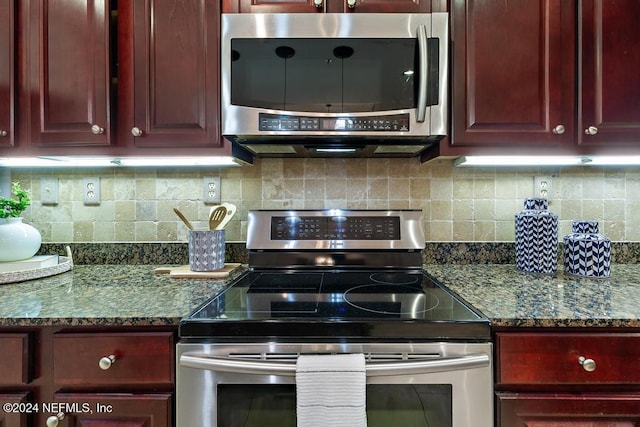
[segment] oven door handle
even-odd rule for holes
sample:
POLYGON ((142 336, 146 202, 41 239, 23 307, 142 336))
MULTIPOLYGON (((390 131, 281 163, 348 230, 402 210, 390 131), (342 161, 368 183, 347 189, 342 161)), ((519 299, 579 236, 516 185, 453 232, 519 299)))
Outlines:
MULTIPOLYGON (((366 364, 366 375, 370 377, 436 373, 457 370, 465 370, 490 366, 490 356, 485 353, 481 353, 458 357, 430 359, 426 360, 415 360, 392 362, 371 362, 366 364)), ((295 361, 285 362, 260 361, 207 356, 203 354, 185 353, 180 356, 179 363, 181 367, 187 367, 196 369, 245 374, 264 375, 295 376, 296 370, 295 361)))

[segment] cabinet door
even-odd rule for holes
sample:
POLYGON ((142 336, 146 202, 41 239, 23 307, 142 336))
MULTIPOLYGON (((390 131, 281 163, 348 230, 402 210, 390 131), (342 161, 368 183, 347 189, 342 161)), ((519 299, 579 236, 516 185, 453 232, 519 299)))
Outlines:
POLYGON ((497 393, 497 408, 500 427, 640 427, 640 394, 550 394, 497 393))
POLYGON ((574 88, 575 76, 575 2, 568 0, 506 0, 500 1, 452 0, 453 73, 452 84, 453 108, 451 146, 472 147, 497 147, 500 153, 506 148, 526 147, 529 153, 536 147, 543 149, 573 144, 575 100, 574 88))
POLYGON ((66 0, 62 1, 43 0, 31 2, 29 20, 31 27, 29 44, 31 132, 31 144, 39 147, 60 146, 104 146, 111 144, 110 88, 111 82, 109 70, 110 60, 109 24, 110 20, 109 0, 66 0))
POLYGON ((15 0, 0 0, 0 149, 13 147, 15 142, 15 126, 14 113, 16 106, 15 98, 16 94, 15 78, 16 74, 15 69, 15 0))
POLYGON ((118 133, 120 140, 130 147, 176 148, 220 146, 222 141, 218 132, 219 114, 219 7, 216 1, 195 0, 175 1, 151 0, 125 0, 118 2, 119 96, 118 133))
POLYGON ((640 2, 636 0, 583 0, 580 12, 581 65, 579 117, 578 142, 585 147, 619 145, 640 147, 640 81, 638 75, 640 68, 640 32, 637 27, 640 20, 640 2))
POLYGON ((7 394, 0 393, 0 406, 3 408, 0 412, 0 426, 23 427, 27 426, 28 410, 34 408, 31 406, 20 406, 28 402, 27 395, 26 393, 5 393, 7 394))
POLYGON ((58 403, 66 403, 73 411, 66 415, 58 425, 68 427, 91 427, 95 426, 106 427, 172 427, 172 396, 168 394, 113 394, 79 393, 75 394, 63 393, 56 393, 53 400, 58 403))

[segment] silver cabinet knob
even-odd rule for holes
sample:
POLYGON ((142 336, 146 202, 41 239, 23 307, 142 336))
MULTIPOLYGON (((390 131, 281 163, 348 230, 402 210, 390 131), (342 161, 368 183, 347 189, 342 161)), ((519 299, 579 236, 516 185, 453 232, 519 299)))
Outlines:
POLYGON ((114 364, 116 360, 116 356, 114 355, 111 355, 103 357, 99 360, 99 366, 102 370, 106 370, 110 369, 113 364, 114 364))
POLYGON ((141 129, 137 127, 133 127, 131 130, 132 135, 135 137, 139 137, 143 135, 143 133, 141 129))
POLYGON ((93 125, 91 128, 91 132, 96 135, 103 134, 105 129, 97 125, 93 125))
POLYGON ((561 135, 565 133, 566 129, 565 129, 564 125, 560 124, 554 127, 552 132, 557 135, 561 135))
POLYGON ((598 132, 598 128, 594 126, 590 126, 586 129, 585 130, 585 134, 590 135, 592 136, 597 134, 598 132))
POLYGON ((58 426, 59 422, 65 418, 65 414, 63 413, 58 413, 58 414, 48 417, 46 421, 46 426, 49 427, 54 427, 58 426))
POLYGON ((323 5, 323 0, 314 0, 314 4, 317 8, 321 8, 323 5))
POLYGON ((8 136, 8 132, 5 130, 0 130, 0 137, 4 137, 8 136))
POLYGON ((348 8, 352 9, 355 8, 356 4, 356 0, 347 0, 347 4, 348 8))
POLYGON ((591 372, 595 371, 596 367, 596 363, 593 359, 585 358, 584 356, 580 356, 578 359, 578 363, 582 366, 585 371, 591 372))

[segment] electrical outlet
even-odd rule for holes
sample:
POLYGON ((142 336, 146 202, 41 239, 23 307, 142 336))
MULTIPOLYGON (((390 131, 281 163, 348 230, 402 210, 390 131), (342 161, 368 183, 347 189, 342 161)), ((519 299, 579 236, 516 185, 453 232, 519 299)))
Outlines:
POLYGON ((54 205, 58 204, 58 178, 54 177, 41 177, 41 203, 44 205, 54 205))
POLYGON ((203 177, 203 200, 205 204, 221 204, 221 197, 220 193, 221 183, 220 177, 203 177))
POLYGON ((83 187, 83 201, 85 205, 100 205, 100 177, 91 177, 89 178, 84 178, 82 182, 83 187))
POLYGON ((552 180, 552 176, 534 176, 534 197, 539 197, 546 198, 549 203, 552 198, 553 191, 552 180))

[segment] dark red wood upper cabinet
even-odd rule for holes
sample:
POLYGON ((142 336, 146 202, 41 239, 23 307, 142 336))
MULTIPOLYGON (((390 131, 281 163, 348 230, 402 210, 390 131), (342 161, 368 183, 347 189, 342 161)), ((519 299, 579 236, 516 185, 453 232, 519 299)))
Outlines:
POLYGON ((28 21, 30 28, 28 44, 30 111, 31 146, 39 147, 78 146, 106 146, 111 144, 110 87, 110 16, 109 0, 69 0, 63 1, 41 0, 30 2, 28 21))
POLYGON ((16 65, 15 61, 16 43, 16 15, 15 4, 16 0, 0 0, 0 149, 14 147, 16 125, 14 112, 17 107, 16 102, 16 65))
MULTIPOLYGON (((426 13, 431 11, 431 0, 289 0, 285 1, 277 0, 222 0, 222 12, 227 13, 339 13, 345 12, 368 13, 426 13)), ((444 4, 445 0, 434 0, 440 5, 444 4)))
POLYGON ((595 146, 610 147, 615 145, 625 147, 633 146, 640 147, 640 81, 638 77, 640 68, 640 32, 637 27, 640 22, 640 2, 636 0, 582 0, 580 12, 580 37, 581 41, 579 87, 579 116, 578 143, 587 151, 595 151, 595 146))
POLYGON ((118 141, 126 146, 128 153, 135 154, 130 148, 161 148, 180 149, 186 147, 219 147, 222 141, 219 135, 219 2, 203 0, 168 1, 164 0, 119 0, 118 8, 118 141))
POLYGON ((529 150, 566 147, 573 145, 575 114, 575 2, 565 0, 506 0, 500 1, 452 0, 452 101, 453 106, 451 147, 493 146, 503 148, 525 147, 529 150))

